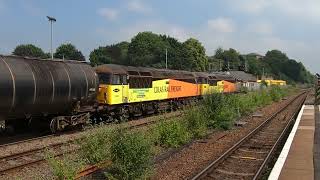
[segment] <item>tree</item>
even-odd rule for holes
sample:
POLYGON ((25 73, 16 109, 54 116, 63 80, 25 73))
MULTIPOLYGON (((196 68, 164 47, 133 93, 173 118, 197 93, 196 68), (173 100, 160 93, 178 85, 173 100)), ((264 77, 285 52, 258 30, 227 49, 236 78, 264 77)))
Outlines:
POLYGON ((140 32, 134 37, 133 37, 128 49, 128 57, 129 55, 128 62, 129 64, 135 66, 151 66, 156 64, 161 63, 161 60, 165 59, 165 53, 166 45, 159 35, 155 34, 151 32, 140 32))
POLYGON ((224 59, 224 49, 223 51, 222 47, 218 47, 215 51, 215 53, 214 58, 217 59, 224 59))
POLYGON ((81 52, 73 45, 69 43, 67 44, 63 44, 59 46, 54 54, 55 59, 56 58, 72 60, 85 61, 85 58, 81 52))
MULTIPOLYGON (((185 50, 183 44, 173 37, 172 37, 165 35, 160 35, 160 36, 166 45, 168 61, 168 68, 170 69, 174 69, 181 70, 188 69, 188 62, 186 62, 186 57, 184 56, 184 52, 185 50)), ((160 60, 161 62, 161 67, 163 68, 165 65, 165 58, 164 58, 160 60)))
POLYGON ((189 39, 183 43, 186 57, 186 63, 189 63, 189 70, 200 71, 204 71, 208 69, 208 61, 207 57, 205 53, 205 49, 199 41, 193 38, 191 38, 189 39))
POLYGON ((18 45, 14 50, 12 53, 13 54, 19 56, 33 57, 38 58, 49 58, 48 54, 44 53, 42 49, 34 45, 30 44, 25 44, 21 45, 18 45))
POLYGON ((104 64, 111 64, 109 63, 116 64, 120 64, 127 65, 127 55, 129 43, 127 42, 122 42, 117 44, 104 47, 100 47, 96 49, 95 49, 91 52, 89 57, 90 59, 91 64, 94 66, 104 64))
POLYGON ((236 50, 231 48, 228 50, 223 50, 220 46, 215 52, 214 58, 217 59, 223 60, 223 65, 222 70, 226 71, 231 70, 243 70, 244 66, 244 60, 241 56, 236 50))
POLYGON ((102 65, 103 64, 107 64, 111 63, 111 59, 108 55, 107 52, 106 47, 97 47, 99 48, 95 49, 90 53, 89 58, 90 61, 92 66, 102 65))

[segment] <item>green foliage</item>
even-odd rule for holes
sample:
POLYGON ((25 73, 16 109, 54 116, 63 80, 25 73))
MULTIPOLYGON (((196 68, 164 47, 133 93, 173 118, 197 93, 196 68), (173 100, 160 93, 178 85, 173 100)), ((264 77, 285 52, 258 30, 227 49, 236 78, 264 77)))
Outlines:
POLYGON ((229 106, 229 104, 226 100, 226 96, 220 93, 215 93, 205 97, 203 101, 203 106, 202 113, 205 113, 208 118, 207 119, 207 126, 210 128, 218 128, 222 127, 224 128, 227 123, 224 122, 225 120, 226 122, 230 120, 229 118, 233 118, 234 117, 234 113, 231 113, 231 110, 232 109, 227 109, 227 106, 229 106), (225 118, 225 114, 221 111, 225 111, 224 110, 231 114, 225 118))
POLYGON ((292 59, 289 59, 286 54, 278 50, 270 50, 272 51, 268 51, 263 59, 257 59, 256 57, 248 55, 245 57, 248 65, 249 67, 249 72, 256 75, 261 76, 263 75, 268 76, 272 76, 277 79, 282 79, 287 81, 290 83, 298 82, 303 83, 311 83, 313 82, 313 78, 312 74, 308 71, 306 69, 302 63, 292 59))
POLYGON ((99 47, 91 52, 89 57, 90 61, 93 66, 105 64, 111 64, 109 63, 116 64, 126 64, 127 62, 127 56, 129 43, 127 42, 122 42, 114 45, 103 47, 99 47))
POLYGON ((71 180, 75 179, 75 177, 78 171, 80 171, 83 167, 84 164, 82 160, 76 157, 70 156, 65 156, 61 159, 62 158, 56 158, 52 153, 48 152, 47 151, 46 158, 46 159, 51 168, 54 175, 57 179, 62 180, 71 180))
POLYGON ((187 62, 185 63, 190 63, 190 70, 197 71, 205 71, 207 68, 208 64, 208 60, 205 53, 205 49, 202 45, 197 39, 191 38, 186 41, 182 44, 184 45, 186 50, 185 52, 187 56, 186 59, 187 62))
POLYGON ((63 59, 63 58, 67 60, 72 60, 85 61, 85 58, 81 52, 82 51, 77 50, 75 46, 69 43, 67 44, 63 44, 61 45, 57 48, 55 54, 54 52, 54 57, 56 58, 63 59))
POLYGON ((150 65, 159 63, 159 60, 165 60, 165 53, 166 45, 165 43, 160 36, 151 32, 140 32, 134 37, 132 39, 128 49, 129 60, 129 64, 131 65, 138 66, 152 66, 150 65))
POLYGON ((273 101, 280 101, 282 97, 284 97, 286 95, 284 91, 284 90, 277 86, 272 86, 270 91, 269 92, 271 97, 273 101))
POLYGON ((174 121, 166 122, 162 122, 158 125, 156 126, 155 131, 155 135, 158 142, 157 143, 165 147, 172 147, 176 148, 185 143, 189 140, 190 136, 190 135, 185 124, 177 120, 172 120, 174 121))
POLYGON ((202 111, 200 111, 204 109, 204 107, 201 106, 197 107, 190 107, 186 109, 185 110, 185 116, 184 120, 187 127, 187 130, 191 133, 194 138, 200 138, 206 135, 207 131, 207 120, 208 118, 206 113, 202 111))
POLYGON ((44 53, 42 49, 31 44, 27 44, 23 45, 18 45, 14 50, 12 53, 13 54, 19 56, 33 57, 38 58, 48 58, 51 56, 48 54, 44 53))
POLYGON ((113 134, 111 141, 111 158, 113 163, 112 166, 113 172, 112 177, 119 179, 136 179, 140 178, 146 174, 150 167, 151 163, 151 158, 152 154, 150 141, 141 133, 129 133, 122 130, 118 130, 113 134))
POLYGON ((110 137, 113 131, 114 130, 108 129, 102 129, 98 132, 87 136, 86 137, 78 142, 79 146, 80 144, 80 149, 79 153, 83 160, 88 163, 91 164, 96 164, 100 162, 110 158, 110 151, 109 153, 110 145, 110 137))
POLYGON ((220 46, 215 52, 214 58, 223 60, 223 64, 222 69, 226 71, 229 70, 239 70, 239 69, 242 65, 243 62, 241 62, 242 58, 238 52, 234 49, 230 48, 229 50, 223 50, 220 46))

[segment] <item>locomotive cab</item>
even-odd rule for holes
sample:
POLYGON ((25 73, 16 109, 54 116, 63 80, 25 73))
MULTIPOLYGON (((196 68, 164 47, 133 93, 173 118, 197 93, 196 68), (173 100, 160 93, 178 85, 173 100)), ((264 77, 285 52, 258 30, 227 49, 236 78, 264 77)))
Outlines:
POLYGON ((114 104, 118 104, 127 103, 128 95, 127 93, 128 89, 127 75, 125 74, 120 74, 102 73, 98 73, 99 79, 99 90, 98 94, 97 99, 100 104, 110 104, 108 105, 114 104))

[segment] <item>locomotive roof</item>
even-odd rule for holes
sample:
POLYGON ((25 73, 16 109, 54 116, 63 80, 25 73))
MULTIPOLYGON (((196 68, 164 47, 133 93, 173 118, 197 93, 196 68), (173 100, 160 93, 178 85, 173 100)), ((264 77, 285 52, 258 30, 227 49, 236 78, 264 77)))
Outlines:
POLYGON ((178 79, 194 79, 196 76, 193 72, 177 70, 162 69, 158 69, 149 67, 139 67, 127 66, 112 64, 106 64, 95 67, 96 72, 98 73, 102 73, 121 74, 126 74, 130 76, 148 76, 159 79, 171 78, 178 79))

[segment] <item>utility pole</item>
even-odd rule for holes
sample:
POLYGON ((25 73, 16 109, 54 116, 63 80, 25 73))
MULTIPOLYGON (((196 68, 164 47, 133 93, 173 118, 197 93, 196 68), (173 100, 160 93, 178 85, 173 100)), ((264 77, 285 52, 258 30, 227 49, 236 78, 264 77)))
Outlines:
POLYGON ((54 17, 47 16, 48 19, 50 23, 51 29, 51 41, 50 45, 51 59, 53 59, 53 49, 52 45, 53 39, 53 23, 57 21, 56 20, 54 17))
POLYGON ((168 57, 167 56, 168 52, 167 54, 167 47, 165 52, 166 54, 166 70, 168 68, 167 65, 168 57))

